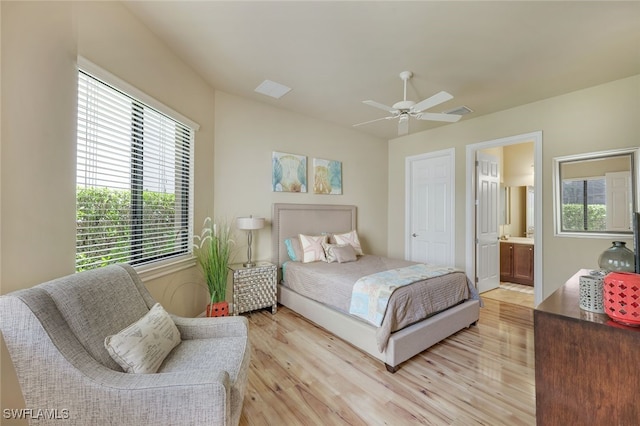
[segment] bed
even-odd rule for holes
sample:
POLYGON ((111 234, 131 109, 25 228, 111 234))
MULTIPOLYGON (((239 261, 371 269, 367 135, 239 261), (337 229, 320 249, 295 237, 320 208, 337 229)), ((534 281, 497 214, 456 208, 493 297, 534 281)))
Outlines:
MULTIPOLYGON (((389 307, 381 325, 377 326, 347 312, 344 302, 325 301, 317 295, 305 293, 294 284, 288 285, 286 275, 294 283, 293 277, 297 268, 306 274, 306 269, 320 268, 320 272, 326 279, 325 286, 342 279, 339 275, 344 268, 358 269, 367 262, 374 262, 379 266, 387 261, 390 269, 414 264, 409 262, 368 255, 360 256, 356 262, 337 264, 329 264, 325 262, 306 263, 304 268, 291 261, 285 241, 300 234, 318 235, 356 230, 356 206, 345 205, 299 204, 277 203, 273 205, 272 226, 272 245, 273 261, 278 267, 278 302, 384 363, 388 371, 395 372, 403 362, 453 334, 476 323, 479 317, 480 299, 463 272, 452 272, 432 278, 432 282, 438 281, 441 289, 447 289, 449 280, 462 279, 469 290, 465 297, 443 310, 438 309, 425 318, 392 321, 396 294, 414 295, 416 285, 412 284, 400 287, 389 297, 389 307)), ((339 291, 331 290, 332 295, 339 291)))

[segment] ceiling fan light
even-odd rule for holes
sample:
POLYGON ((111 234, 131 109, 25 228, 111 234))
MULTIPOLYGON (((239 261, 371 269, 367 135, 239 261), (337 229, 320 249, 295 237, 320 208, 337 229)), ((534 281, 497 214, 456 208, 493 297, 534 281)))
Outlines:
POLYGON ((398 136, 403 136, 408 134, 409 132, 409 119, 408 115, 404 114, 399 117, 398 126, 398 136))

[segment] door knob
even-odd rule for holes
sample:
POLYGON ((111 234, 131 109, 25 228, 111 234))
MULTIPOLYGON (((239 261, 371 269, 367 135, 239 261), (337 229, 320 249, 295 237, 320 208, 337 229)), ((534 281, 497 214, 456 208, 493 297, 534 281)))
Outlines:
POLYGON ((413 232, 412 237, 417 237, 418 236, 415 232, 414 234, 413 232))

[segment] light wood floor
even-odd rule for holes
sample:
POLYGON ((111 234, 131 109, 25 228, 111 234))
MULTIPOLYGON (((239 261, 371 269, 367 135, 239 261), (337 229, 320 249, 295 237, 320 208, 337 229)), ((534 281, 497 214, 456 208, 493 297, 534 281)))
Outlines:
POLYGON ((388 373, 383 364, 312 324, 285 307, 279 307, 277 314, 272 316, 269 309, 248 314, 252 355, 248 384, 240 425, 480 425, 535 425, 535 390, 532 309, 485 298, 478 325, 461 331, 402 364, 400 370, 394 374, 388 373))
POLYGON ((485 292, 481 295, 483 299, 491 299, 504 302, 518 305, 530 308, 534 308, 534 295, 515 291, 508 290, 500 288, 497 288, 492 290, 485 292))

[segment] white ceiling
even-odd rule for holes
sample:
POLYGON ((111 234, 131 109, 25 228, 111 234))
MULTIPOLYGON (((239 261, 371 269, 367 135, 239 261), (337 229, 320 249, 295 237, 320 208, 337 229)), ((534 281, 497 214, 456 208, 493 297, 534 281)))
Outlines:
MULTIPOLYGON (((640 2, 582 1, 489 2, 481 1, 381 1, 255 2, 233 1, 125 1, 126 6, 153 32, 216 89, 345 126, 385 116, 385 112, 361 103, 369 98, 389 106, 402 99, 403 89, 399 73, 406 69, 414 73, 408 89, 408 98, 417 102, 445 89, 455 97, 429 111, 439 112, 463 105, 475 110, 463 120, 640 73, 640 2), (288 86, 293 89, 278 101, 253 91, 265 78, 288 86)), ((383 120, 354 129, 385 139, 397 137, 396 121, 383 120)), ((410 133, 449 124, 411 120, 410 133)))

